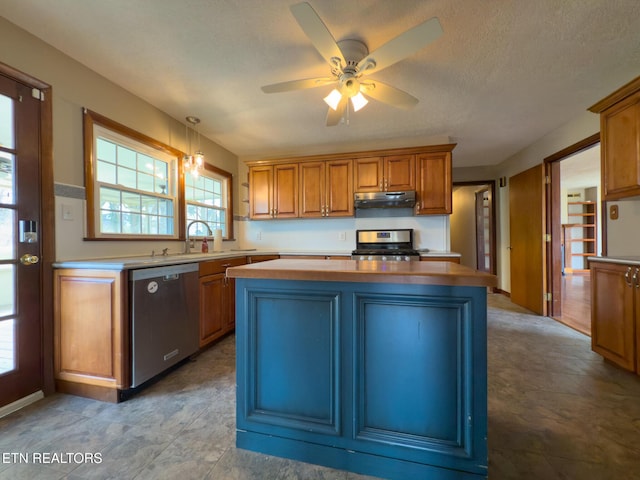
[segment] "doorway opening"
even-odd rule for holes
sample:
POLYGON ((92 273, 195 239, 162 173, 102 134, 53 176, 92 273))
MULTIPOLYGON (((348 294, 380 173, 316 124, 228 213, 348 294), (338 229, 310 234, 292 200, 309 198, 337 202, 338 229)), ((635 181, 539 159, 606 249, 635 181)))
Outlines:
POLYGON ((496 242, 495 181, 457 182, 453 183, 453 212, 450 217, 451 250, 461 254, 461 264, 477 270, 493 274, 497 272, 496 263, 496 242))
POLYGON ((550 178, 548 222, 547 231, 551 233, 552 241, 550 245, 548 270, 551 296, 549 315, 556 320, 586 335, 591 334, 590 287, 590 277, 588 257, 600 255, 602 251, 603 223, 601 219, 600 168, 600 151, 599 134, 596 134, 546 159, 547 169, 550 178))

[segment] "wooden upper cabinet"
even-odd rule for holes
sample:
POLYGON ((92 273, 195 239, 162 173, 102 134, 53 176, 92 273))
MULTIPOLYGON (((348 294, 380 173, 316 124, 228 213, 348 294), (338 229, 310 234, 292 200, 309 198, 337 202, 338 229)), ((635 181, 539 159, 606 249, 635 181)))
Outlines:
POLYGON ((368 158, 360 158, 355 160, 354 171, 354 192, 375 192, 383 190, 384 173, 383 172, 383 161, 382 157, 372 157, 368 158))
POLYGON ((249 193, 250 219, 268 219, 272 218, 273 206, 273 166, 258 166, 249 168, 249 193))
POLYGON ((249 215, 251 219, 345 217, 354 215, 354 192, 401 191, 415 190, 420 202, 415 214, 451 214, 452 177, 451 172, 451 152, 456 144, 445 144, 428 146, 338 154, 328 154, 263 161, 249 161, 249 215))
POLYGON ((402 191, 413 190, 416 188, 415 177, 415 155, 398 155, 392 156, 384 157, 384 186, 385 191, 402 191))
POLYGON ((294 218, 298 216, 298 164, 274 165, 274 187, 273 191, 274 199, 274 218, 294 218))
POLYGON ((319 217, 324 216, 325 196, 325 162, 310 162, 300 164, 299 173, 300 178, 299 183, 299 192, 300 199, 299 203, 300 217, 319 217))
POLYGON ((299 199, 300 217, 322 217, 353 216, 353 200, 352 175, 353 163, 351 159, 322 162, 304 162, 300 164, 299 199))
POLYGON ((298 164, 280 164, 276 165, 263 165, 249 167, 249 191, 250 219, 294 218, 298 216, 298 164))
POLYGON ((326 161, 326 173, 325 190, 326 194, 325 205, 325 216, 332 217, 338 217, 353 216, 354 212, 354 195, 352 177, 353 179, 353 162, 351 159, 326 161))
POLYGON ((600 113, 602 174, 603 196, 604 200, 613 200, 640 195, 640 77, 616 91, 590 108, 593 113, 600 113))
POLYGON ((360 158, 355 161, 354 184, 354 192, 397 191, 415 190, 415 155, 396 155, 392 156, 360 158))
POLYGON ((452 175, 451 152, 436 152, 432 153, 418 154, 416 167, 417 175, 417 182, 416 193, 417 197, 416 208, 416 214, 450 214, 452 211, 452 175))

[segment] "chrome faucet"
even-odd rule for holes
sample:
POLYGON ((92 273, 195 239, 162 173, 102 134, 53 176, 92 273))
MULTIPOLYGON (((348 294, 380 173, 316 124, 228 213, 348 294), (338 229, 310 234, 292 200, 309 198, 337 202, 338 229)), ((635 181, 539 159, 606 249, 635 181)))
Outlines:
POLYGON ((185 253, 190 253, 191 246, 190 245, 190 236, 189 231, 191 226, 196 223, 200 223, 202 224, 207 228, 209 235, 210 235, 214 234, 206 222, 199 220, 195 220, 190 222, 187 226, 186 231, 186 238, 185 253))

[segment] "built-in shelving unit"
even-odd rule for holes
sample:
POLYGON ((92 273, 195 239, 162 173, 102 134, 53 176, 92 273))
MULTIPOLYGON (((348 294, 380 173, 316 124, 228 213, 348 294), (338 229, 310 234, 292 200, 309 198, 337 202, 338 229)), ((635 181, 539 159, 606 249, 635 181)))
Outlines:
POLYGON ((587 257, 596 255, 597 249, 596 241, 597 223, 597 218, 596 203, 591 201, 569 201, 567 205, 568 224, 563 225, 564 233, 565 257, 565 273, 585 273, 589 271, 588 268, 587 257))

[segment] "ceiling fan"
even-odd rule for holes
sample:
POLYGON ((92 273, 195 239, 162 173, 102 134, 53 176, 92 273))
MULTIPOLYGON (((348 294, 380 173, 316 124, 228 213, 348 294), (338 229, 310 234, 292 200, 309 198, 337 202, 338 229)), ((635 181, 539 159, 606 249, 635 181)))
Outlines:
POLYGON ((358 111, 368 103, 367 96, 384 103, 401 108, 412 108, 419 100, 408 93, 376 80, 367 78, 367 76, 379 71, 415 53, 439 37, 443 31, 438 19, 434 17, 406 31, 370 53, 367 46, 359 40, 346 39, 337 42, 309 3, 304 2, 290 6, 291 12, 314 46, 331 67, 331 76, 290 81, 263 86, 262 90, 266 93, 275 93, 333 85, 334 89, 324 100, 329 106, 326 122, 327 126, 336 126, 348 111, 350 99, 354 111, 358 111))

